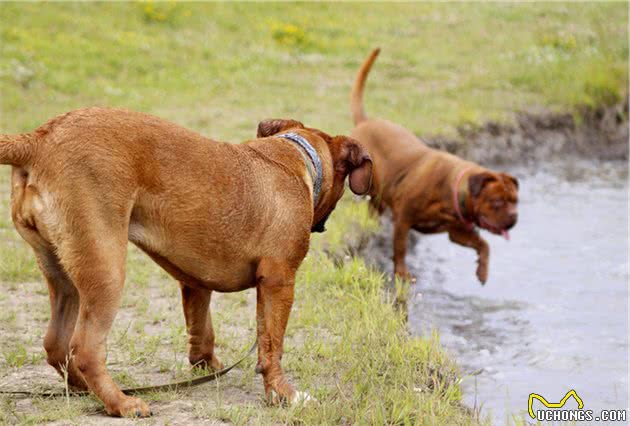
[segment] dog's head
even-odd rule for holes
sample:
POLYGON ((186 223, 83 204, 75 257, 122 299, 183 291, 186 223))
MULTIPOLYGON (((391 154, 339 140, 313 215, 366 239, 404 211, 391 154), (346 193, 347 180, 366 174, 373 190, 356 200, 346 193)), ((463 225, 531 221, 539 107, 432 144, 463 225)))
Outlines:
POLYGON ((321 159, 325 177, 319 200, 315 208, 313 232, 324 232, 326 221, 344 192, 344 179, 349 176, 349 186, 353 193, 363 196, 369 192, 372 179, 372 161, 366 149, 357 141, 349 137, 340 135, 336 136, 331 136, 320 130, 306 127, 300 122, 295 120, 271 119, 262 121, 258 126, 257 137, 261 138, 292 130, 304 130, 323 140, 324 144, 313 144, 321 159))
POLYGON ((468 180, 469 192, 472 200, 476 223, 481 227, 493 233, 508 237, 507 231, 513 227, 517 221, 518 185, 518 180, 514 177, 506 173, 502 173, 483 172, 477 174, 471 175, 468 180))

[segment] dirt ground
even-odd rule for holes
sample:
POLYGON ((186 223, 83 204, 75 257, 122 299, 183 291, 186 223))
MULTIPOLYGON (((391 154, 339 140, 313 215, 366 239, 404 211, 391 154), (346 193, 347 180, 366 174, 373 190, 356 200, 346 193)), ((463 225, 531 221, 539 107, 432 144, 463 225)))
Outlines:
MULTIPOLYGON (((129 386, 166 383, 192 376, 186 355, 185 331, 177 285, 172 279, 151 280, 146 286, 127 285, 123 307, 119 312, 110 336, 108 363, 110 371, 119 383, 129 386)), ((42 343, 48 316, 48 299, 46 285, 40 281, 14 285, 3 283, 9 289, 0 300, 0 322, 1 344, 5 362, 14 364, 0 379, 0 387, 5 390, 64 390, 62 379, 45 361, 42 343)), ((239 367, 215 381, 189 390, 144 395, 150 402, 154 417, 140 422, 148 424, 224 424, 220 410, 224 403, 229 403, 233 412, 235 403, 244 407, 262 404, 262 382, 254 373, 255 354, 251 354, 239 367)), ((14 414, 20 413, 14 420, 37 422, 51 420, 53 424, 136 424, 138 420, 116 419, 105 416, 100 402, 90 397, 71 397, 69 401, 64 398, 24 398, 2 401, 3 420, 10 421, 14 414), (69 408, 78 412, 76 417, 55 421, 56 412, 69 408)), ((217 339, 217 354, 226 365, 240 358, 254 340, 255 292, 248 291, 236 294, 214 294, 212 303, 217 339)))

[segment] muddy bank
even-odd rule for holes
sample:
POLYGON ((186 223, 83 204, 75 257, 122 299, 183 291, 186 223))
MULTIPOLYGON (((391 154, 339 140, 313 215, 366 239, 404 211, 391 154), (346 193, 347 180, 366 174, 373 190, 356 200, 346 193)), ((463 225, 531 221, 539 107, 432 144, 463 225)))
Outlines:
POLYGON ((628 94, 625 100, 614 105, 595 108, 580 108, 578 114, 541 111, 518 112, 515 117, 516 124, 504 124, 490 121, 480 127, 462 126, 458 129, 458 136, 451 138, 440 136, 423 136, 422 140, 432 147, 443 149, 476 162, 494 164, 515 163, 527 165, 543 160, 563 158, 574 156, 600 160, 628 160, 628 94))

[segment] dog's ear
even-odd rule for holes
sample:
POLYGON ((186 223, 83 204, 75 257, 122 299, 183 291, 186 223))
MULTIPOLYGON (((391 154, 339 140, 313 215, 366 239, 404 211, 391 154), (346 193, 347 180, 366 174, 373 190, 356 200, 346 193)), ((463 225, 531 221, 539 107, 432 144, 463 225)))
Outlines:
POLYGON ((477 197, 481 192, 484 186, 490 182, 497 179, 495 175, 491 173, 487 172, 483 172, 473 175, 471 175, 468 180, 469 191, 472 197, 477 197))
POLYGON ((372 170, 373 166, 372 161, 366 149, 355 140, 344 136, 338 136, 335 138, 343 138, 340 153, 340 158, 337 164, 343 173, 349 174, 349 185, 352 192, 358 195, 365 195, 370 190, 372 181, 372 170))
POLYGON ((501 176, 504 181, 507 181, 512 183, 515 187, 517 190, 519 187, 519 183, 516 177, 506 173, 501 173, 501 176))
POLYGON ((270 136, 291 128, 304 128, 304 125, 300 122, 295 120, 289 119, 267 119, 262 121, 258 124, 257 133, 257 138, 261 138, 270 136))

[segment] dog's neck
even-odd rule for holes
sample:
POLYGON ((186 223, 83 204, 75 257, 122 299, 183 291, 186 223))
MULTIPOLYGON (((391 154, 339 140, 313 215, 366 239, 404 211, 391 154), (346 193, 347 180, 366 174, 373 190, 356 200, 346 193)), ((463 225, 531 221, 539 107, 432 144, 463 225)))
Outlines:
POLYGON ((303 157, 307 169, 312 180, 313 188, 313 207, 315 208, 318 202, 322 184, 323 176, 323 172, 321 160, 317 152, 309 142, 303 137, 293 132, 276 135, 276 136, 293 142, 297 145, 299 151, 303 157))
POLYGON ((452 188, 453 200, 453 205, 457 218, 469 229, 475 229, 474 215, 471 197, 468 196, 467 185, 467 181, 463 179, 464 175, 472 169, 471 166, 460 171, 455 180, 452 188), (463 189, 459 188, 462 181, 464 181, 465 185, 463 189))

